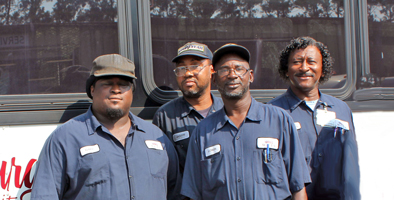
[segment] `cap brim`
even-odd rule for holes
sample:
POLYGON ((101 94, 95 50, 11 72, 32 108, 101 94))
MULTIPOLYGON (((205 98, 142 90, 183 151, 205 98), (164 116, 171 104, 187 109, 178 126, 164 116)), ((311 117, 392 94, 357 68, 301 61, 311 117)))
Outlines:
POLYGON ((220 48, 216 51, 214 53, 212 61, 212 65, 215 67, 216 64, 220 59, 223 55, 227 54, 232 53, 236 54, 240 56, 248 62, 250 61, 250 53, 246 48, 239 45, 229 45, 222 48, 220 48))
POLYGON ((181 57, 189 55, 191 56, 195 56, 207 59, 210 59, 208 58, 210 57, 199 54, 191 53, 184 53, 186 54, 182 54, 177 56, 172 59, 172 62, 176 62, 178 58, 179 59, 181 57))

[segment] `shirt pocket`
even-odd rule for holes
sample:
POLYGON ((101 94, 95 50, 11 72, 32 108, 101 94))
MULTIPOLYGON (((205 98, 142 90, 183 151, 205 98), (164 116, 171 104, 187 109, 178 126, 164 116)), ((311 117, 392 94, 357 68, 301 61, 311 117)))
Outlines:
POLYGON ((80 158, 79 165, 78 173, 75 177, 78 183, 77 184, 83 183, 83 189, 82 187, 80 193, 78 196, 79 199, 93 199, 105 197, 109 198, 111 193, 110 180, 110 171, 109 162, 107 156, 104 152, 100 152, 96 153, 90 154, 84 156, 80 158))
POLYGON ((253 169, 254 177, 257 183, 276 184, 277 184, 283 181, 283 177, 282 172, 283 162, 281 158, 280 153, 276 150, 271 150, 270 157, 271 155, 271 160, 267 162, 263 161, 265 160, 264 150, 259 150, 261 151, 254 151, 253 154, 254 157, 253 162, 253 169))
POLYGON ((168 166, 169 161, 167 153, 165 150, 147 149, 147 153, 149 162, 149 166, 150 170, 152 176, 158 178, 164 178, 167 176, 168 166))
POLYGON ((203 173, 202 174, 202 183, 209 183, 207 184, 203 184, 203 188, 208 187, 207 189, 211 190, 219 187, 225 184, 226 183, 225 172, 224 159, 222 154, 218 154, 206 159, 201 161, 201 165, 203 173))

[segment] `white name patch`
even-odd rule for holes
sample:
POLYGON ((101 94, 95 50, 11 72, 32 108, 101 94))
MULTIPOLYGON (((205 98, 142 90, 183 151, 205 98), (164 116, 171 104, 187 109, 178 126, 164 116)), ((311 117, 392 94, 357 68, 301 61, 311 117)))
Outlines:
POLYGON ((267 148, 267 144, 269 145, 270 149, 276 149, 276 151, 279 147, 279 140, 275 138, 267 138, 259 137, 261 138, 257 138, 257 147, 260 148, 267 148))
POLYGON ((331 122, 331 120, 336 118, 336 113, 332 111, 323 110, 319 109, 317 109, 316 112, 316 123, 321 126, 325 126, 330 120, 331 122))
POLYGON ((337 127, 347 130, 349 130, 349 123, 346 121, 341 120, 337 119, 332 119, 334 120, 330 120, 326 125, 326 126, 331 127, 337 127))
POLYGON ((145 142, 148 148, 150 149, 163 150, 163 147, 161 142, 154 140, 145 140, 145 142))
POLYGON ((94 145, 86 146, 80 148, 81 157, 82 156, 86 156, 84 155, 95 153, 100 151, 99 145, 97 144, 94 145))
POLYGON ((208 157, 218 153, 221 151, 221 147, 220 144, 215 144, 217 145, 214 145, 205 149, 205 153, 206 157, 208 157))
POLYGON ((294 122, 295 126, 297 130, 301 129, 301 125, 300 122, 294 122))
POLYGON ((173 135, 173 141, 176 142, 186 139, 190 137, 189 132, 190 131, 182 131, 184 132, 180 132, 173 135))

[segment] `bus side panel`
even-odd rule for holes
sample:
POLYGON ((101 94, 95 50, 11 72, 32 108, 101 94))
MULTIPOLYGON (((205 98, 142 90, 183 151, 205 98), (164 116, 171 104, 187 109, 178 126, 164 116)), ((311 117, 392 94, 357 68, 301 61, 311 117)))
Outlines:
POLYGON ((360 188, 362 199, 367 200, 369 199, 390 200, 394 199, 394 193, 392 191, 393 187, 392 180, 394 180, 394 174, 392 171, 393 146, 394 136, 393 126, 394 112, 354 112, 353 114, 356 133, 356 138, 358 143, 359 159, 360 171, 361 175, 360 180, 360 188))
POLYGON ((13 126, 0 126, 0 133, 1 137, 0 144, 0 188, 0 199, 12 199, 29 200, 32 186, 34 173, 29 173, 35 171, 35 164, 39 156, 41 149, 47 138, 56 128, 59 124, 53 124, 51 125, 35 125, 13 126))

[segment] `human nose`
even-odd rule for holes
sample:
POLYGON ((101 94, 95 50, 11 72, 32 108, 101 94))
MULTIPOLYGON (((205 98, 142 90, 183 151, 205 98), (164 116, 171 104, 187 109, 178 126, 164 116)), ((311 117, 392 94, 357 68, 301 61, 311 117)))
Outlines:
POLYGON ((309 67, 307 62, 305 61, 304 61, 301 63, 300 70, 304 72, 309 71, 309 67))
POLYGON ((186 68, 185 75, 185 77, 189 77, 194 76, 194 72, 193 72, 188 68, 186 68))
POLYGON ((234 79, 240 76, 236 73, 235 69, 231 68, 230 67, 228 77, 230 78, 234 78, 234 79))
POLYGON ((121 87, 117 84, 113 84, 111 88, 111 92, 116 94, 117 93, 121 93, 121 87))

